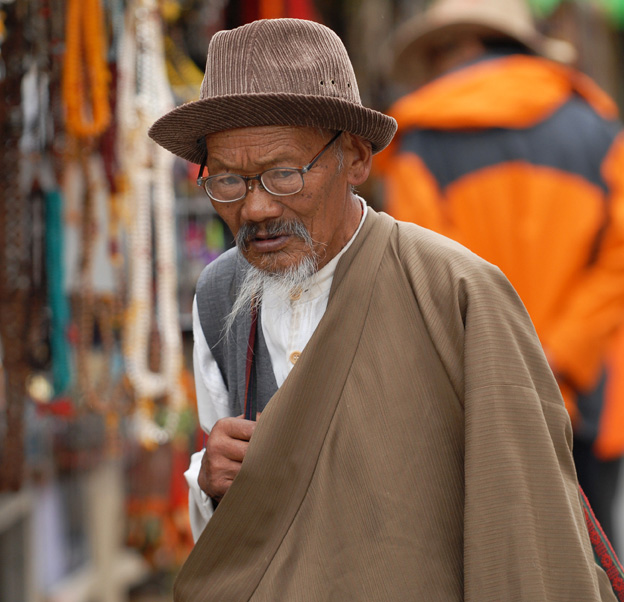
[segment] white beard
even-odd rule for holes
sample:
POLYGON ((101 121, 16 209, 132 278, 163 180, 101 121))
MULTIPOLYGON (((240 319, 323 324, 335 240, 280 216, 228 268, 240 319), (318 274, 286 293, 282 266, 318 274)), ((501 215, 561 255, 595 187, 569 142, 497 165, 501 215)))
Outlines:
POLYGON ((312 251, 297 264, 281 272, 270 272, 259 269, 251 265, 248 266, 233 306, 225 321, 223 336, 227 337, 231 334, 231 330, 235 320, 239 314, 246 312, 251 313, 252 304, 259 308, 266 292, 269 291, 276 296, 283 298, 301 291, 309 280, 318 270, 318 256, 312 251))

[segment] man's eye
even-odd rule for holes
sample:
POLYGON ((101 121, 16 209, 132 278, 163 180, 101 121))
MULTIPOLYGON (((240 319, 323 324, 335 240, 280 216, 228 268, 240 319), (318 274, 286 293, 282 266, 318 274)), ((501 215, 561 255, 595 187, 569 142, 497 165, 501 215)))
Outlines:
POLYGON ((297 178, 298 174, 295 170, 287 169, 276 169, 270 171, 270 175, 272 179, 278 180, 283 180, 291 178, 297 178))
POLYGON ((241 181, 241 178, 235 175, 224 175, 215 179, 213 182, 220 187, 234 187, 240 185, 241 181))
POLYGON ((264 182, 275 192, 286 192, 290 193, 292 189, 300 186, 301 180, 301 176, 296 170, 288 169, 278 169, 280 168, 267 171, 263 177, 264 182))

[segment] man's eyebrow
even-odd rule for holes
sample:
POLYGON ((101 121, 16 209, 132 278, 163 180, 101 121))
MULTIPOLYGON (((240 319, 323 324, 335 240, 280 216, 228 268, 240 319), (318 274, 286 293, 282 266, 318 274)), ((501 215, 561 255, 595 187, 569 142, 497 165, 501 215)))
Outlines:
MULTIPOLYGON (((286 151, 280 152, 281 148, 275 156, 263 156, 257 159, 255 163, 261 170, 273 167, 300 167, 299 163, 303 165, 305 164, 292 159, 294 153, 286 151)), ((218 167, 226 170, 241 171, 240 165, 233 165, 228 161, 208 154, 208 158, 212 160, 216 165, 218 167)))

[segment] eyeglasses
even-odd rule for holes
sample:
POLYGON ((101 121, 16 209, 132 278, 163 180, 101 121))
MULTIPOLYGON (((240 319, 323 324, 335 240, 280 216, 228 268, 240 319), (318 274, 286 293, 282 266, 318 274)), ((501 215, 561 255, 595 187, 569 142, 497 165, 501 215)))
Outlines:
POLYGON ((245 176, 238 174, 230 173, 201 177, 202 173, 206 164, 205 158, 201 165, 197 180, 197 185, 203 188, 211 199, 220 203, 231 203, 243 199, 251 189, 251 182, 256 179, 264 190, 275 196, 287 196, 296 194, 304 188, 304 180, 303 175, 312 169, 312 168, 325 152, 338 138, 343 132, 339 130, 312 160, 309 164, 301 168, 287 167, 275 167, 253 176, 245 176))

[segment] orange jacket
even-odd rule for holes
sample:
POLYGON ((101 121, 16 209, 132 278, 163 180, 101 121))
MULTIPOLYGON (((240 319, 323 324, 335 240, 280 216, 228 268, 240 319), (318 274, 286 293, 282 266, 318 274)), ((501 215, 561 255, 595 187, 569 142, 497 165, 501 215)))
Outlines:
MULTIPOLYGON (((453 238, 502 269, 523 299, 560 383, 573 422, 578 420, 573 391, 589 391, 595 386, 603 369, 606 349, 624 315, 624 138, 613 101, 582 73, 540 58, 518 54, 485 60, 446 75, 399 100, 388 112, 397 119, 399 131, 391 146, 377 157, 375 167, 385 181, 385 209, 397 219, 415 222, 453 238)), ((624 454, 624 383, 621 395, 610 394, 604 411, 611 419, 602 421, 596 449, 604 458, 624 454)))

